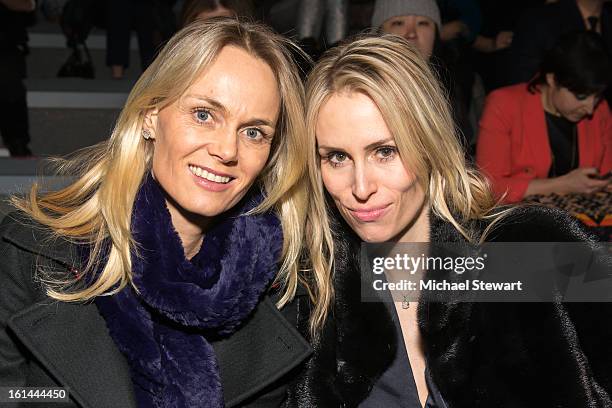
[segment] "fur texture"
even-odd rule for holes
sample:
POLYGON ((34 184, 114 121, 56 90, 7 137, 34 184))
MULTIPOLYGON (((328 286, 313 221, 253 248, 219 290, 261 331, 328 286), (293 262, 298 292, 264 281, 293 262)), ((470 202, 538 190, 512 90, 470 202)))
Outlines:
MULTIPOLYGON (((421 302, 418 307, 419 326, 424 339, 426 360, 433 381, 437 386, 449 408, 533 407, 579 408, 612 407, 612 359, 610 351, 612 340, 612 306, 608 304, 550 303, 469 303, 450 300, 441 303, 421 302)), ((396 349, 394 327, 389 313, 382 304, 360 302, 358 247, 351 232, 337 228, 338 247, 335 274, 336 303, 325 329, 318 338, 313 340, 314 355, 291 391, 288 406, 311 407, 355 407, 366 397, 372 386, 389 365, 396 349)), ((578 222, 562 212, 540 207, 519 207, 511 212, 490 235, 488 241, 511 242, 545 242, 590 241, 578 222)), ((431 242, 466 242, 450 224, 432 215, 430 222, 431 242)), ((475 225, 476 229, 482 230, 485 225, 475 225)))
POLYGON ((138 294, 129 286, 114 296, 97 298, 96 303, 107 324, 112 337, 130 365, 139 407, 165 407, 170 406, 193 407, 223 407, 223 397, 218 365, 209 340, 233 333, 251 312, 276 272, 282 246, 282 233, 279 220, 272 214, 245 216, 239 215, 254 207, 259 200, 247 199, 208 231, 199 253, 190 261, 186 259, 180 239, 173 227, 161 187, 149 176, 137 195, 132 218, 132 233, 139 245, 138 254, 132 255, 132 275, 138 294))

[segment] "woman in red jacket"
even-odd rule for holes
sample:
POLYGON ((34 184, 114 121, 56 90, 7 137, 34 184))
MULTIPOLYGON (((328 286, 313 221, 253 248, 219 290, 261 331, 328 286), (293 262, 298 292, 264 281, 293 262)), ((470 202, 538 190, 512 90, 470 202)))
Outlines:
POLYGON ((491 180, 495 193, 507 202, 516 202, 531 194, 570 193, 591 193, 608 187, 611 180, 609 172, 612 168, 612 115, 606 102, 602 100, 601 95, 611 81, 612 59, 598 35, 589 31, 563 36, 544 60, 539 74, 530 82, 502 88, 491 93, 488 97, 480 124, 476 162, 491 180))

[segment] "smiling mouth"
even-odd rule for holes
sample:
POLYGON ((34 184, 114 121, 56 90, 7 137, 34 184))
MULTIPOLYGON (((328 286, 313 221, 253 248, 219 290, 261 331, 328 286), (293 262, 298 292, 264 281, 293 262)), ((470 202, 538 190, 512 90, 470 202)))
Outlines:
POLYGON ((198 177, 205 179, 212 182, 222 184, 226 184, 230 182, 235 179, 234 177, 217 175, 203 168, 193 165, 188 165, 189 169, 191 173, 198 177))
POLYGON ((358 210, 354 209, 350 209, 350 212, 359 220, 363 222, 375 221, 381 217, 386 211, 389 206, 390 205, 386 205, 386 206, 374 208, 358 210))

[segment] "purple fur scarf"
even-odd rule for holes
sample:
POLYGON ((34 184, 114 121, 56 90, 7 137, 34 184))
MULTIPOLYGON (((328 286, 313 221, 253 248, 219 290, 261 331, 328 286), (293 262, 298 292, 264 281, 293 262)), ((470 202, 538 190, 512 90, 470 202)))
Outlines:
POLYGON ((140 407, 224 407, 224 402, 218 364, 210 340, 233 333, 253 310, 275 274, 282 247, 282 231, 278 218, 272 213, 248 216, 239 215, 259 204, 260 198, 246 198, 230 212, 220 216, 221 220, 208 230, 199 253, 190 261, 186 259, 180 239, 172 224, 162 189, 149 175, 137 195, 132 216, 132 234, 139 247, 139 255, 132 254, 132 277, 139 294, 130 285, 114 296, 97 297, 96 304, 107 324, 110 334, 130 365, 136 399, 140 407))

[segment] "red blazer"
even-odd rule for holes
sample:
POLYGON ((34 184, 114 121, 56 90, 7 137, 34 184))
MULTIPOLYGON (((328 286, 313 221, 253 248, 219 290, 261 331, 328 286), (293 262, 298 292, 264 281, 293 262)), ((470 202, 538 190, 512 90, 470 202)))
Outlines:
MULTIPOLYGON (((552 161, 551 151, 544 110, 541 101, 541 94, 537 92, 533 94, 529 93, 527 84, 523 83, 494 90, 487 98, 481 119, 477 145, 476 162, 481 169, 491 180, 495 194, 500 196, 507 192, 504 201, 509 203, 520 201, 523 197, 530 181, 537 178, 547 178, 552 161)), ((606 102, 602 100, 591 117, 586 117, 578 123, 578 135, 579 167, 593 167, 599 169, 600 175, 612 170, 612 115, 606 102)))

